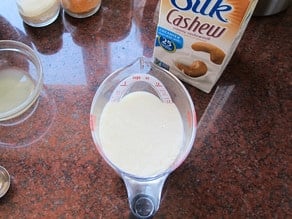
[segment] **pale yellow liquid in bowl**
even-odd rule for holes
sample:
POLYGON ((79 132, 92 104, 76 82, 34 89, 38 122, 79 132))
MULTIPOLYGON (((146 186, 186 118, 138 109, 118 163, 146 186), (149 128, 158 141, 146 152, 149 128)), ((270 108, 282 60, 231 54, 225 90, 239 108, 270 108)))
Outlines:
POLYGON ((32 93, 33 91, 35 86, 33 82, 29 76, 27 76, 26 72, 20 69, 16 68, 6 68, 8 69, 4 69, 0 70, 0 114, 8 112, 12 110, 20 105, 26 101, 32 93))

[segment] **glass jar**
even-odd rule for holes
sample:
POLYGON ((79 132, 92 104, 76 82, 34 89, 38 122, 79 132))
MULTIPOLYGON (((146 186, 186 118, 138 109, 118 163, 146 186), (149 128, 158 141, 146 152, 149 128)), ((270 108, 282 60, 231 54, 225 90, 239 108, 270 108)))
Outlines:
POLYGON ((60 1, 58 0, 18 0, 16 1, 19 13, 25 23, 31 26, 36 27, 41 27, 46 26, 54 22, 57 18, 59 14, 60 8, 60 1))
POLYGON ((99 9, 101 4, 101 0, 61 0, 61 4, 66 13, 73 17, 78 18, 85 18, 90 16, 96 13, 99 9))

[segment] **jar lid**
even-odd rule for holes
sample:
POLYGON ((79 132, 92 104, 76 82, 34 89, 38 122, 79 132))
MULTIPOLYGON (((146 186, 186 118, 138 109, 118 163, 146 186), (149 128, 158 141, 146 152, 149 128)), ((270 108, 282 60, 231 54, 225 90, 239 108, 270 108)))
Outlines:
POLYGON ((0 198, 4 196, 7 192, 10 186, 10 176, 8 172, 4 167, 0 166, 0 198))

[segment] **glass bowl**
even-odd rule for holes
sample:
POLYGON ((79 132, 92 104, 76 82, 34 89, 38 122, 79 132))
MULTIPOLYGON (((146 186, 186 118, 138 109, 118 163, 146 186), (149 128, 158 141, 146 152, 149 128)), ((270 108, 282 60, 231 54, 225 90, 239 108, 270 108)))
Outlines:
POLYGON ((33 105, 38 98, 43 85, 43 75, 42 66, 40 60, 34 51, 28 46, 20 42, 9 40, 0 40, 0 121, 3 121, 17 117, 23 113, 33 105))

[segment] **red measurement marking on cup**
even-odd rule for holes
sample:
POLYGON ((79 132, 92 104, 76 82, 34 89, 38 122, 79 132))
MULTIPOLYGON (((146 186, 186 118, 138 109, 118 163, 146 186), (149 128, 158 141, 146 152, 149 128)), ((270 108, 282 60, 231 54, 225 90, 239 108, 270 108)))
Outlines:
POLYGON ((95 115, 91 114, 90 115, 90 127, 91 131, 95 131, 96 117, 95 115))
POLYGON ((149 84, 154 88, 162 102, 167 103, 172 103, 172 100, 167 90, 161 81, 160 81, 156 78, 150 75, 146 74, 136 74, 127 78, 120 82, 118 86, 115 89, 111 96, 110 101, 117 102, 123 97, 134 83, 143 81, 149 84))

